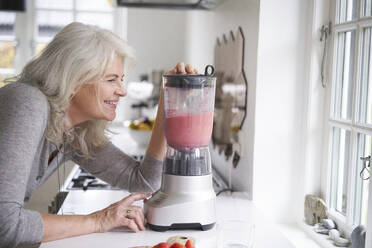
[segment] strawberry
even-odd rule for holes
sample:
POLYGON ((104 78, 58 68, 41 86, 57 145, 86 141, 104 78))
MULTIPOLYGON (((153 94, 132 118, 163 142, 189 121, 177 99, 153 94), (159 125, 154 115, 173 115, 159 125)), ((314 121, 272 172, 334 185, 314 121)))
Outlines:
POLYGON ((186 248, 195 248, 195 247, 191 241, 192 240, 187 240, 186 244, 185 245, 186 248))
POLYGON ((158 244, 154 246, 152 247, 154 248, 170 248, 171 245, 169 243, 163 242, 158 244))
POLYGON ((179 243, 174 243, 169 247, 172 248, 187 248, 185 246, 179 243))

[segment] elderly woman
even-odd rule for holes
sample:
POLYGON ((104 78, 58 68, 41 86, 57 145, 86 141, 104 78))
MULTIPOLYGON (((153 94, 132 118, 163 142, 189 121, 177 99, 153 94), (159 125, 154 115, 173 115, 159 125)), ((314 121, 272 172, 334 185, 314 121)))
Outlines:
MULTIPOLYGON (((124 70, 134 59, 133 49, 125 42, 109 31, 92 26, 74 22, 60 31, 39 56, 27 64, 16 81, 0 89, 0 247, 12 247, 54 240, 96 232, 104 232, 119 226, 126 226, 136 232, 145 229, 144 224, 145 219, 142 209, 131 204, 150 195, 143 193, 135 193, 104 209, 88 215, 79 215, 63 216, 46 214, 24 209, 24 205, 32 195, 64 161, 72 160, 94 175, 114 185, 133 192, 152 192, 159 188, 161 175, 162 161, 165 149, 165 140, 163 130, 163 116, 161 99, 151 139, 145 157, 141 163, 137 162, 110 143, 104 133, 107 124, 115 118, 115 111, 119 98, 127 95, 123 86, 123 78, 128 71, 124 70)), ((191 66, 179 63, 170 73, 176 74, 197 73, 191 66)))

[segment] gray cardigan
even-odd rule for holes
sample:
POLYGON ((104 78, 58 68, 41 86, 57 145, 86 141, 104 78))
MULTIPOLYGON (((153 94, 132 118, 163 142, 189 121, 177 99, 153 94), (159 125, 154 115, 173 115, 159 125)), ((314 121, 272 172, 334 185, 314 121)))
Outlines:
POLYGON ((37 188, 45 182, 48 178, 64 161, 72 160, 94 175, 114 185, 133 192, 152 192, 160 187, 162 162, 147 154, 141 164, 137 162, 110 143, 105 148, 94 152, 95 160, 82 160, 73 153, 65 154, 60 153, 48 164, 49 154, 57 148, 54 144, 45 139, 44 134, 50 113, 50 106, 44 94, 37 88, 27 84, 19 83, 11 83, 0 89, 0 247, 14 247, 20 245, 34 244, 40 242, 43 232, 43 223, 40 213, 23 208, 37 188))

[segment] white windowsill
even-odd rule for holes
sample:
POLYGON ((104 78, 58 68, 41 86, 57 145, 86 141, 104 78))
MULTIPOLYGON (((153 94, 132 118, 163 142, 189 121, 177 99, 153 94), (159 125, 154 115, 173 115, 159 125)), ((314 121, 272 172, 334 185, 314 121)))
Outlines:
POLYGON ((318 234, 313 230, 314 226, 310 226, 305 223, 289 223, 287 224, 277 224, 277 227, 296 248, 335 248, 331 240, 329 240, 327 235, 318 234))
POLYGON ((314 231, 314 226, 311 226, 303 222, 302 222, 298 224, 309 236, 323 248, 333 248, 338 247, 334 245, 332 240, 329 239, 328 235, 319 234, 314 231))

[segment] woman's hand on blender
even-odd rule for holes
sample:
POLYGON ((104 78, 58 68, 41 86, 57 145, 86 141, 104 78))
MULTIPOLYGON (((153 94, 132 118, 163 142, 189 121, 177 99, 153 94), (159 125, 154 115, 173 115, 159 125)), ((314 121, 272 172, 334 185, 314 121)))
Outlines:
POLYGON ((185 66, 186 65, 182 62, 178 62, 174 69, 165 73, 166 74, 198 74, 198 72, 192 65, 188 64, 185 66))
POLYGON ((126 226, 133 231, 136 232, 145 230, 145 218, 141 207, 132 205, 136 201, 143 200, 152 195, 150 194, 136 193, 122 199, 122 200, 115 203, 106 208, 89 215, 94 219, 94 221, 96 228, 96 232, 106 232, 117 227, 126 226))

